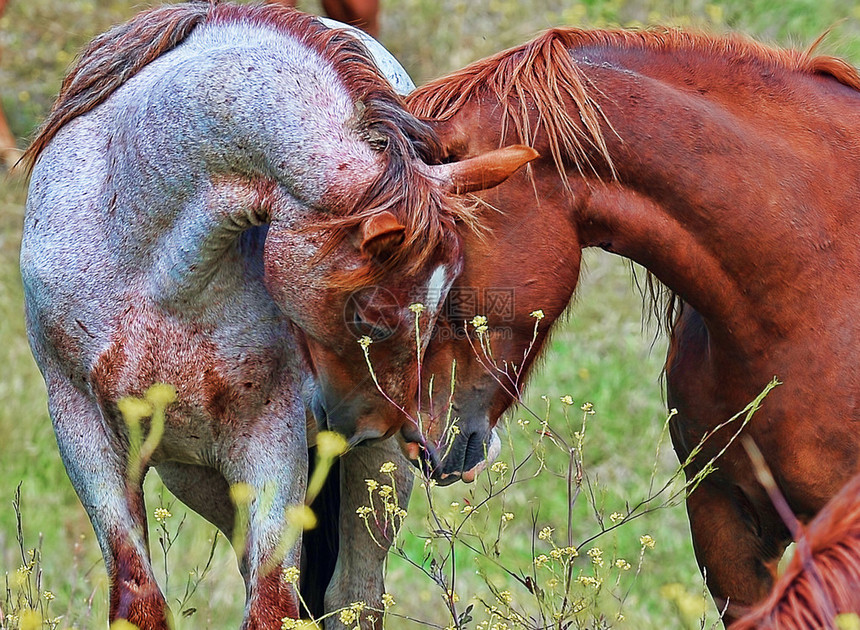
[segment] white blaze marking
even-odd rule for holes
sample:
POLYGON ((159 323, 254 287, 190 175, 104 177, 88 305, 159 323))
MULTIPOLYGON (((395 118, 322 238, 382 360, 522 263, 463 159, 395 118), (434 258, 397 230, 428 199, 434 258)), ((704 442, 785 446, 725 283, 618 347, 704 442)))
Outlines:
POLYGON ((435 311, 441 306, 448 285, 447 278, 447 269, 444 265, 440 265, 433 272, 428 282, 427 289, 427 306, 435 311))

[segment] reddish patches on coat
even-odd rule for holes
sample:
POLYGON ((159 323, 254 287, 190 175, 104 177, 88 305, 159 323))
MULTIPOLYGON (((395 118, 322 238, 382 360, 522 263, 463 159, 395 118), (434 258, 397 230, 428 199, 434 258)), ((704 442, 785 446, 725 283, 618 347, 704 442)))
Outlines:
POLYGON ((65 323, 64 318, 50 319, 46 318, 40 322, 47 342, 45 346, 54 354, 60 364, 66 366, 79 366, 81 362, 81 356, 82 344, 80 339, 85 333, 84 329, 78 326, 79 335, 75 335, 65 323))
POLYGON ((110 595, 110 611, 109 618, 111 622, 117 619, 126 619, 142 630, 169 630, 168 620, 169 612, 166 602, 157 584, 135 549, 126 536, 119 535, 114 538, 111 545, 115 554, 115 564, 109 577, 111 582, 110 595))
POLYGON ((120 377, 127 362, 124 343, 115 342, 100 356, 90 373, 90 381, 98 401, 103 408, 108 401, 115 401, 119 398, 118 394, 120 383, 120 377))
POLYGON ((115 409, 116 401, 125 396, 141 396, 150 385, 159 381, 176 386, 179 397, 174 409, 176 418, 199 418, 203 415, 216 423, 231 423, 256 416, 280 371, 280 359, 277 352, 262 350, 251 353, 242 359, 226 356, 227 351, 220 349, 210 331, 196 324, 186 322, 153 306, 133 306, 124 313, 113 334, 111 344, 97 359, 90 375, 92 386, 101 406, 109 410, 115 409))
POLYGON ((255 605, 251 609, 251 613, 246 622, 246 628, 256 630, 265 630, 281 627, 283 618, 287 617, 295 619, 299 618, 300 611, 298 598, 293 587, 283 580, 281 568, 279 565, 265 575, 258 578, 254 588, 255 605))
POLYGON ((213 417, 218 418, 224 418, 228 416, 232 408, 236 406, 240 394, 235 391, 233 387, 214 369, 209 369, 204 373, 202 382, 203 388, 203 399, 206 411, 213 417))

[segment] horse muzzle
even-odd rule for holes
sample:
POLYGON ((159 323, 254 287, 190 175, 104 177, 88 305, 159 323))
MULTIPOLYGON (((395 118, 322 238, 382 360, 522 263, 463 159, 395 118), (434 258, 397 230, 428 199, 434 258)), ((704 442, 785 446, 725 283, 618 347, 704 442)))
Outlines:
POLYGON ((487 429, 482 432, 462 432, 454 436, 440 456, 440 450, 424 439, 417 430, 411 431, 405 427, 401 432, 404 453, 407 458, 441 486, 449 485, 459 480, 469 483, 473 482, 481 472, 495 460, 501 449, 501 441, 494 429, 487 429))

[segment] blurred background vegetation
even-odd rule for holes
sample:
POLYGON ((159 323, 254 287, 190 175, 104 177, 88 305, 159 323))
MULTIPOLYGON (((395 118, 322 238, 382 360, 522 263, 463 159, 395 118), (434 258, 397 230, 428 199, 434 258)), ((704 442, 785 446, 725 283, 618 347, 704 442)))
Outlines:
MULTIPOLYGON (((607 26, 677 25, 716 32, 737 31, 776 45, 806 48, 827 28, 834 29, 818 50, 845 57, 856 63, 860 58, 860 6, 841 0, 382 0, 381 39, 419 83, 528 38, 552 25, 607 26)), ((106 579, 91 527, 62 469, 46 409, 44 388, 26 345, 17 259, 26 183, 0 174, 0 464, 0 573, 14 572, 21 562, 15 541, 15 518, 9 506, 16 486, 21 480, 26 546, 41 544, 45 560, 43 586, 53 591, 52 613, 63 617, 60 627, 92 628, 102 624, 106 614, 106 579)), ((532 407, 542 409, 541 395, 594 402, 597 413, 590 429, 585 461, 591 478, 601 486, 595 500, 609 512, 646 493, 655 449, 666 413, 659 380, 666 345, 641 318, 642 304, 625 263, 601 253, 589 253, 582 286, 568 322, 561 326, 528 392, 532 407)), ((82 46, 96 34, 149 5, 133 0, 11 0, 0 22, 0 101, 22 148, 50 106, 63 75, 82 46)), ((640 534, 651 533, 657 542, 623 607, 629 628, 698 627, 702 583, 693 558, 684 508, 680 506, 651 514, 601 543, 628 557, 637 555, 640 534)), ((198 611, 185 627, 236 628, 243 608, 243 590, 231 551, 220 545, 212 572, 193 602, 198 611)), ((566 517, 564 481, 518 485, 505 496, 506 510, 517 513, 512 565, 525 568, 531 564, 532 513, 540 526, 545 519, 566 517)), ((388 582, 402 613, 439 622, 440 594, 432 584, 405 563, 392 560, 388 582)), ((212 528, 190 514, 174 550, 173 569, 184 576, 206 562, 212 528)), ((480 586, 473 560, 461 556, 458 592, 466 601, 480 586)), ((416 496, 406 526, 420 533, 424 501, 416 496)), ((666 447, 659 460, 658 478, 667 479, 677 464, 666 447)), ((151 512, 164 492, 154 474, 147 483, 151 512)), ((443 491, 446 502, 461 502, 471 490, 460 484, 443 491)), ((595 519, 587 502, 578 506, 585 536, 595 519)), ((318 3, 305 0, 298 7, 313 12, 320 11, 318 3)), ((183 508, 172 503, 175 525, 183 508)), ((542 305, 516 305, 530 311, 542 305)), ((394 622, 392 628, 418 627, 394 622)), ((708 601, 709 619, 716 618, 708 601)))

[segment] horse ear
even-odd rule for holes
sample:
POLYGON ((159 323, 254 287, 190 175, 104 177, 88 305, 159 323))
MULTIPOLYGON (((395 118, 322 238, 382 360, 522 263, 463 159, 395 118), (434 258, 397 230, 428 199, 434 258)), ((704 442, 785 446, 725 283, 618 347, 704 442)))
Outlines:
POLYGON ((360 250, 362 254, 378 257, 404 241, 405 228, 390 211, 382 211, 366 219, 361 225, 361 239, 360 250))
POLYGON ((432 172, 443 181, 447 183, 450 191, 459 194, 463 194, 494 187, 502 183, 523 165, 539 157, 539 153, 532 148, 524 145, 512 145, 457 162, 434 166, 430 167, 432 172))

